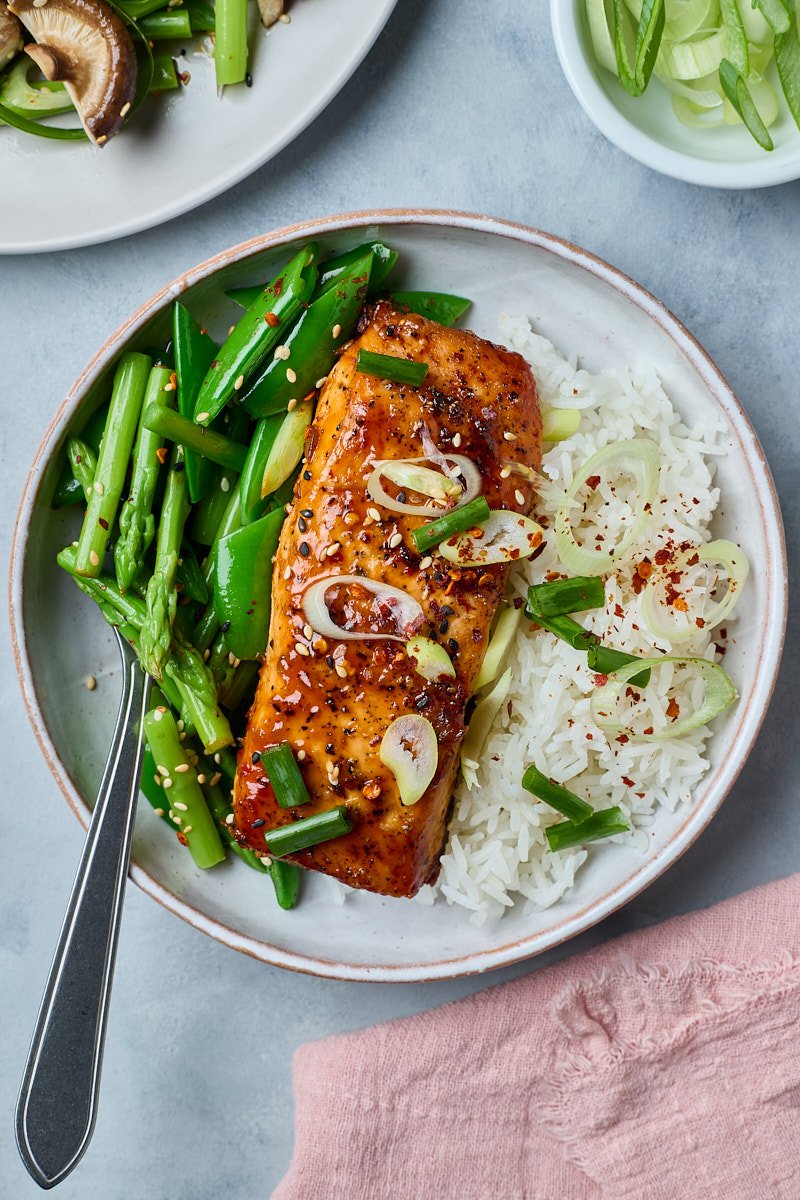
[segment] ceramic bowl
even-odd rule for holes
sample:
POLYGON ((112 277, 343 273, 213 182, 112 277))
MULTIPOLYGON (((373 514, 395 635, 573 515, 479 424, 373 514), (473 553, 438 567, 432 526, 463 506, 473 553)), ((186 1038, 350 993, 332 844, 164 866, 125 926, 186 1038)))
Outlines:
POLYGON ((77 514, 49 507, 66 437, 100 402, 121 351, 163 341, 171 302, 179 295, 210 328, 223 334, 235 312, 223 289, 260 280, 300 242, 317 237, 329 251, 378 237, 399 249, 402 286, 433 287, 474 298, 469 324, 484 336, 495 337, 501 311, 524 314, 563 351, 575 351, 589 370, 648 359, 658 371, 670 396, 689 422, 710 409, 721 411, 729 431, 729 454, 720 461, 718 478, 725 500, 716 531, 742 544, 754 566, 725 663, 743 697, 716 725, 708 746, 711 768, 690 803, 673 814, 660 812, 648 853, 612 844, 591 855, 569 896, 548 910, 526 914, 520 904, 498 922, 475 927, 464 910, 353 893, 337 908, 328 880, 310 873, 301 906, 288 915, 276 907, 268 882, 238 861, 200 872, 146 804, 139 806, 131 876, 144 891, 191 924, 228 945, 276 965, 350 980, 405 981, 445 978, 494 968, 538 953, 588 928, 637 894, 679 857, 708 824, 732 786, 752 746, 773 689, 782 643, 786 609, 786 563, 780 514, 769 471, 752 427, 723 377, 694 339, 658 301, 617 271, 579 248, 536 230, 467 214, 404 210, 335 216, 273 232, 222 253, 183 275, 142 306, 107 340, 63 401, 35 457, 22 498, 13 548, 10 590, 13 637, 19 676, 33 727, 56 780, 84 827, 98 786, 117 707, 120 669, 110 629, 54 562, 56 551, 75 536, 77 514), (94 692, 84 686, 90 672, 99 682, 94 692))
POLYGON ((553 37, 564 74, 577 100, 598 129, 621 150, 653 169, 674 178, 711 187, 740 189, 761 188, 800 178, 800 132, 781 97, 780 114, 770 132, 776 147, 768 153, 759 147, 744 126, 722 126, 709 130, 686 127, 674 116, 669 92, 654 77, 643 96, 635 99, 622 88, 616 77, 597 63, 592 49, 584 0, 551 0, 550 7, 553 37))

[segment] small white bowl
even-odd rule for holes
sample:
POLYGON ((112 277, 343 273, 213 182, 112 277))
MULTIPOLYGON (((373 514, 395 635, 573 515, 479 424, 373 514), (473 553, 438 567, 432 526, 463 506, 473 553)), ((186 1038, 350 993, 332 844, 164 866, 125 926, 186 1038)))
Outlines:
POLYGON ((579 103, 598 129, 623 151, 656 171, 691 183, 720 188, 745 189, 767 187, 800 178, 800 133, 782 97, 778 119, 770 130, 776 149, 767 153, 759 147, 745 128, 724 126, 710 130, 686 127, 674 116, 668 91, 655 77, 642 97, 634 98, 627 93, 612 74, 597 63, 592 49, 584 0, 551 0, 551 25, 558 56, 568 82, 579 103))

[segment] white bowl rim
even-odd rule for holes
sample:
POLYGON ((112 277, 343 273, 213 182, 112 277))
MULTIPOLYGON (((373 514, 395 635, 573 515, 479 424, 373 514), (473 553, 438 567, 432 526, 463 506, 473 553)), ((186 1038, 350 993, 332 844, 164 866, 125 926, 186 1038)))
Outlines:
POLYGON ((650 168, 670 177, 694 184, 721 189, 759 189, 800 179, 800 133, 795 157, 778 158, 765 153, 763 159, 745 163, 704 159, 675 150, 642 131, 621 113, 598 83, 588 64, 576 25, 575 6, 571 0, 550 0, 551 29, 560 64, 571 90, 586 114, 604 136, 624 152, 650 168))
POLYGON ((737 778, 755 742, 774 690, 784 640, 788 605, 788 568, 783 525, 775 485, 753 426, 725 378, 696 339, 660 301, 612 265, 569 242, 533 227, 470 212, 428 209, 384 209, 337 214, 283 227, 239 244, 186 271, 140 306, 104 343, 79 376, 50 422, 27 476, 13 534, 9 576, 9 607, 13 653, 25 705, 36 737, 53 776, 85 830, 92 813, 61 762, 44 720, 28 655, 23 592, 24 566, 30 526, 47 465, 87 392, 129 339, 165 306, 191 286, 229 265, 301 238, 316 238, 371 226, 420 225, 483 233, 522 242, 549 252, 611 286, 652 319, 668 335, 706 383, 742 442, 751 446, 751 466, 760 471, 765 522, 772 535, 772 548, 765 546, 770 576, 779 585, 772 594, 757 686, 738 708, 734 751, 717 770, 716 785, 702 805, 691 809, 667 845, 625 880, 553 928, 500 946, 432 963, 384 964, 342 963, 282 949, 225 925, 187 903, 132 860, 129 876, 147 895, 203 933, 260 961, 299 972, 348 981, 423 982, 480 973, 533 957, 592 927, 643 891, 689 848, 715 815, 737 778))

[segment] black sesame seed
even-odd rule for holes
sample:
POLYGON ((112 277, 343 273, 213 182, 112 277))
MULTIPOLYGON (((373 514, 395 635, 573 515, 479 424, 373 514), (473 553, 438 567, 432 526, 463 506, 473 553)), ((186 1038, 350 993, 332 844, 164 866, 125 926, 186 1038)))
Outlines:
POLYGON ((185 463, 181 461, 175 463, 173 468, 174 472, 179 473, 185 470, 185 463))
POLYGON ((441 634, 446 634, 448 630, 449 626, 449 622, 445 619, 440 624, 438 628, 441 634))
POLYGON ((325 662, 329 669, 333 669, 335 664, 332 656, 326 656, 325 662))
POLYGON ((326 753, 331 754, 334 752, 334 747, 332 743, 328 743, 327 745, 326 743, 325 749, 326 753))
POLYGON ((448 605, 443 605, 440 610, 442 617, 448 617, 454 615, 454 609, 448 605))
POLYGON ((406 503, 407 499, 407 493, 404 491, 399 491, 396 497, 396 501, 401 504, 406 503))
POLYGON ((220 633, 227 633, 230 628, 231 623, 229 619, 220 626, 220 633))
POLYGON ((310 553, 310 548, 307 542, 302 542, 299 546, 299 550, 300 554, 304 557, 308 557, 310 553))
POLYGON ((252 88, 253 82, 252 74, 248 72, 245 77, 245 83, 247 88, 252 88))
POLYGON ((305 470, 303 473, 303 478, 308 481, 310 481, 312 477, 311 471, 305 470))
POLYGON ((423 710, 428 707, 431 698, 427 695, 423 694, 416 699, 415 703, 415 707, 419 710, 423 710))
POLYGON ((251 760, 253 764, 257 764, 261 760, 261 756, 260 752, 256 751, 252 753, 251 760))
POLYGON ((306 520, 301 516, 298 521, 298 528, 301 533, 305 533, 308 527, 306 520))
POLYGON ((460 648, 457 640, 452 637, 448 639, 448 647, 450 652, 454 654, 458 652, 460 648))
POLYGON ((301 514, 304 518, 311 519, 313 518, 313 510, 305 509, 306 510, 301 510, 301 514))
POLYGON ((259 818, 252 822, 252 828, 255 829, 263 827, 266 824, 265 819, 259 818))

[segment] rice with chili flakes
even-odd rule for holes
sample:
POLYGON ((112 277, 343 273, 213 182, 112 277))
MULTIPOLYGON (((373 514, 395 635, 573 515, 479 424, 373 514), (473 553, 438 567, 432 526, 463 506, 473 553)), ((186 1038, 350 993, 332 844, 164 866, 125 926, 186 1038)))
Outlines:
MULTIPOLYGON (((440 898, 473 911, 471 920, 479 924, 522 901, 527 910, 547 908, 564 895, 590 854, 603 854, 603 844, 550 853, 544 830, 561 817, 520 787, 525 765, 532 763, 600 808, 618 805, 630 820, 632 832, 613 838, 646 850, 659 805, 672 810, 688 801, 709 764, 705 756, 708 727, 668 741, 622 741, 599 730, 590 716, 590 696, 597 684, 584 655, 523 619, 505 662, 513 671, 507 699, 493 724, 478 763, 463 762, 439 878, 417 898, 429 904, 440 898)), ((543 406, 579 408, 582 416, 579 432, 546 452, 542 470, 563 488, 589 457, 610 442, 642 437, 655 441, 662 453, 658 496, 642 535, 606 581, 606 607, 578 618, 613 647, 644 657, 662 652, 719 658, 714 642, 721 634, 700 629, 674 647, 649 633, 640 616, 641 593, 633 587, 638 565, 671 542, 697 544, 711 539, 710 525, 720 496, 713 484, 713 457, 727 452, 728 431, 717 414, 690 430, 682 423, 651 366, 622 367, 592 375, 561 355, 521 317, 506 316, 500 320, 500 341, 524 355, 534 370, 543 406)), ((656 729, 668 724, 675 711, 697 707, 703 695, 701 682, 670 677, 666 664, 642 690, 638 708, 656 729), (674 706, 668 710, 665 692, 669 684, 674 706)), ((580 528, 612 545, 630 511, 624 499, 600 481, 593 509, 580 528)), ((511 594, 524 599, 529 584, 541 582, 550 571, 562 571, 550 536, 540 557, 515 566, 510 581, 511 594)))

